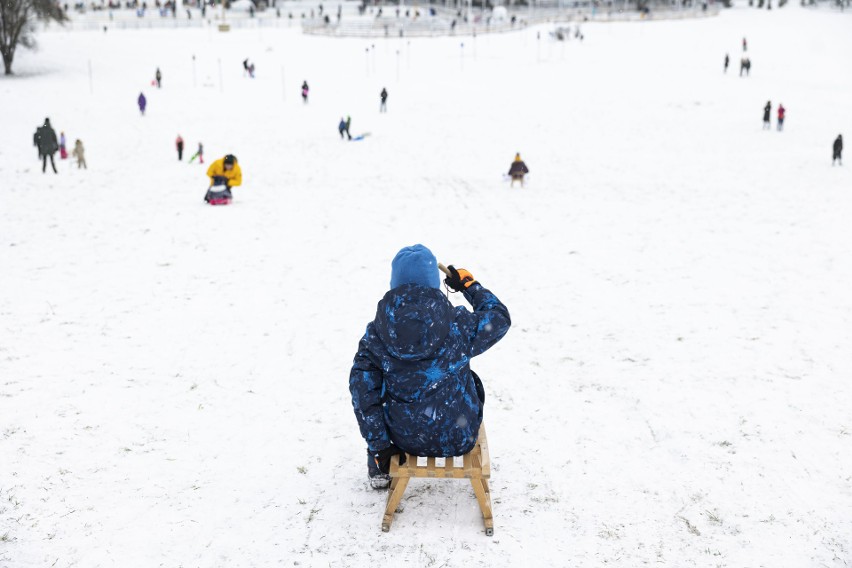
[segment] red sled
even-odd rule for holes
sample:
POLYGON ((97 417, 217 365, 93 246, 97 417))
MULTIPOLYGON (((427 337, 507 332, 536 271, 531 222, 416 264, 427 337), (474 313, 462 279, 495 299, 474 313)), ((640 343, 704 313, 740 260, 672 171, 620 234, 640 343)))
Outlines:
POLYGON ((227 205, 231 202, 231 198, 224 197, 222 198, 215 198, 211 199, 208 201, 210 205, 227 205))

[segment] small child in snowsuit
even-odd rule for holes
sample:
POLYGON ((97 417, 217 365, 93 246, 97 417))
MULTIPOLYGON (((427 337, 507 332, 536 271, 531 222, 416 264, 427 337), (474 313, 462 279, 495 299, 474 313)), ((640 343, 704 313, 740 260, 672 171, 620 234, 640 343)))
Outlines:
POLYGON ((190 158, 189 163, 191 163, 197 158, 195 157, 199 158, 199 162, 202 164, 204 163, 203 158, 203 146, 201 142, 199 142, 198 145, 198 149, 196 153, 190 158))
POLYGON ((87 165, 85 159, 85 152, 82 141, 76 138, 74 148, 72 152, 72 156, 76 158, 78 167, 78 169, 82 168, 87 170, 87 165))
POLYGON ((510 167, 508 174, 511 178, 510 188, 514 186, 515 181, 519 181, 522 188, 524 184, 524 177, 529 171, 526 165, 522 160, 519 153, 516 153, 514 160, 510 167))
POLYGON ((437 261, 429 249, 420 244, 400 249, 392 263, 390 289, 379 303, 376 314, 359 343, 349 378, 349 387, 354 411, 362 436, 367 444, 367 466, 370 485, 375 489, 386 489, 390 483, 389 471, 392 457, 400 454, 400 463, 405 463, 405 453, 420 456, 448 457, 464 455, 475 446, 483 416, 485 393, 481 379, 470 369, 470 360, 488 350, 508 332, 511 322, 508 309, 497 297, 475 280, 467 270, 450 266, 444 283, 455 292, 461 292, 474 309, 453 306, 441 290, 437 261))

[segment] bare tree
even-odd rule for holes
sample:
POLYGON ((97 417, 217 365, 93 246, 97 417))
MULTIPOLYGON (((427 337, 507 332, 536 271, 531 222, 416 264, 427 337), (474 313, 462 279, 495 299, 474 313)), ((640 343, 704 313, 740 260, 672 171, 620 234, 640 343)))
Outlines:
POLYGON ((16 48, 20 45, 27 48, 32 48, 35 44, 34 38, 35 24, 36 20, 54 20, 58 22, 66 21, 66 17, 61 7, 53 0, 0 0, 0 47, 6 75, 12 75, 12 64, 16 48))

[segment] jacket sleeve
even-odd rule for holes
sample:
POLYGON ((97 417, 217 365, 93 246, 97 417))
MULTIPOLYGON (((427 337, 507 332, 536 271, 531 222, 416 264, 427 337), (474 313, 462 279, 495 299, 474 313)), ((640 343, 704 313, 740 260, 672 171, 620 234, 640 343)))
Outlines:
POLYGON ((354 412, 362 435, 372 453, 387 448, 390 444, 390 438, 385 424, 382 398, 383 388, 383 374, 381 369, 374 361, 368 346, 370 339, 375 336, 374 325, 370 323, 364 336, 360 341, 358 351, 355 356, 350 374, 349 385, 354 412))
POLYGON ((495 295, 478 283, 475 283, 463 291, 465 298, 470 302, 474 309, 473 313, 462 307, 456 308, 457 312, 456 320, 460 330, 469 340, 471 345, 471 357, 474 357, 486 351, 500 340, 507 332, 511 324, 510 316, 507 308, 495 295))
POLYGON ((236 163, 234 165, 234 174, 229 183, 232 187, 241 185, 242 177, 240 165, 236 163))

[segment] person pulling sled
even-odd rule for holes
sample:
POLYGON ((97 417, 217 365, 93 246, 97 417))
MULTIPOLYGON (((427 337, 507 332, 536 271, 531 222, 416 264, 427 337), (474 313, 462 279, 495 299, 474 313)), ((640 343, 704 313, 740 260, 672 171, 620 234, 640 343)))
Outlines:
POLYGON ((205 201, 212 205, 226 205, 230 203, 232 199, 231 187, 241 186, 241 170, 236 158, 231 154, 229 154, 213 162, 207 170, 207 175, 210 179, 210 185, 205 196, 205 201))

